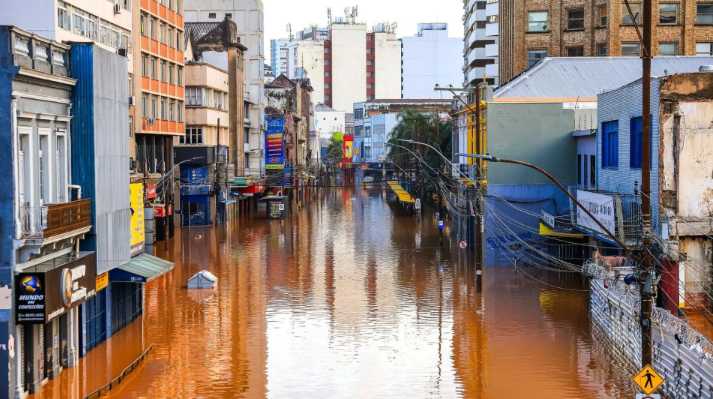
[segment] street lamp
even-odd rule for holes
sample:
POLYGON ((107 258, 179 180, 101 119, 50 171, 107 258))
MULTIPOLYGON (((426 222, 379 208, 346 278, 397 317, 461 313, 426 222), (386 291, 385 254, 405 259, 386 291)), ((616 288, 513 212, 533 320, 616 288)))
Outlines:
POLYGON ((584 206, 560 183, 550 174, 541 168, 529 163, 517 160, 502 159, 492 156, 489 154, 482 155, 461 153, 457 153, 456 155, 466 157, 483 159, 490 162, 501 163, 507 163, 521 165, 536 170, 547 177, 556 184, 558 188, 562 191, 583 211, 593 220, 594 220, 601 229, 607 234, 625 251, 630 254, 632 254, 631 249, 622 242, 613 234, 595 217, 590 213, 588 209, 584 206))

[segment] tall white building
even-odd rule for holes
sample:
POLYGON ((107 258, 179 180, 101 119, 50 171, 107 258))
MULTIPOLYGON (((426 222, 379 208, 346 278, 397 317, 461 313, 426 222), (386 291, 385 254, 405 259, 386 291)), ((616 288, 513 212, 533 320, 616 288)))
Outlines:
POLYGON ((373 32, 367 35, 367 100, 400 98, 401 94, 401 41, 397 40, 394 30, 395 26, 388 26, 383 24, 379 24, 374 27, 373 32), (369 63, 371 56, 370 50, 373 50, 373 68, 372 76, 368 76, 371 70, 369 63), (373 76, 373 83, 369 80, 373 76), (373 49, 371 45, 373 41, 373 49))
POLYGON ((354 103, 363 102, 367 95, 367 48, 366 44, 367 28, 366 24, 358 23, 341 23, 338 19, 331 27, 330 40, 325 43, 325 104, 337 110, 346 112, 352 109, 354 103))
POLYGON ((463 66, 464 82, 465 86, 477 84, 482 81, 484 76, 490 84, 499 85, 498 72, 498 53, 499 5, 498 0, 465 0, 464 5, 464 47, 463 54, 464 62, 463 66))
MULTIPOLYGON (((248 49, 244 56, 245 90, 245 99, 247 111, 245 123, 246 137, 245 153, 235 155, 244 157, 246 172, 254 176, 264 176, 265 170, 264 156, 265 108, 267 104, 264 87, 264 63, 265 59, 264 48, 264 17, 263 4, 261 0, 185 0, 185 22, 218 22, 227 17, 232 19, 237 25, 238 34, 241 44, 245 45, 248 49)), ((219 60, 206 60, 212 64, 227 70, 227 54, 224 67, 219 60)))
POLYGON ((288 67, 288 47, 290 43, 290 39, 274 39, 270 41, 271 49, 271 65, 273 74, 276 78, 283 74, 287 75, 288 67))
POLYGON ((297 40, 289 43, 287 47, 287 62, 290 67, 285 75, 291 79, 304 78, 308 78, 313 89, 312 96, 312 104, 324 103, 324 88, 325 84, 324 73, 325 69, 324 52, 324 42, 316 40, 297 40))
POLYGON ((433 90, 436 84, 445 87, 452 85, 459 88, 462 84, 463 74, 461 67, 461 62, 463 55, 463 46, 461 38, 448 38, 448 25, 444 23, 423 23, 418 25, 418 32, 416 36, 402 38, 402 85, 401 98, 408 99, 432 99, 441 98, 442 94, 433 90))

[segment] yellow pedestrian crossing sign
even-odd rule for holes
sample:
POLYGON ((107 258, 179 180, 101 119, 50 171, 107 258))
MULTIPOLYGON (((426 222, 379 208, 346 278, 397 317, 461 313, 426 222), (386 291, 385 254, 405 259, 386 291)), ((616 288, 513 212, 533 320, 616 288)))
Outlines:
POLYGON ((633 381, 637 384, 642 391, 648 395, 649 395, 656 391, 665 381, 650 365, 647 365, 638 373, 633 377, 633 381))

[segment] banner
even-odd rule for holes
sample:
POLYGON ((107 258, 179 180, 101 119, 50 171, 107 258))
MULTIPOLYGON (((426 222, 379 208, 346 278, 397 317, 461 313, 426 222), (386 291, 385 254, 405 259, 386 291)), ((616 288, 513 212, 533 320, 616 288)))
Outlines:
POLYGON ((284 170, 284 187, 287 188, 291 188, 292 186, 292 167, 285 167, 284 170))
POLYGON ((280 170, 284 169, 284 116, 275 117, 277 116, 265 115, 267 127, 265 143, 266 143, 266 153, 265 151, 266 160, 265 164, 267 170, 280 170))
MULTIPOLYGON (((581 190, 577 190, 577 200, 600 222, 613 234, 616 234, 615 223, 615 214, 613 197, 581 190)), ((606 234, 601 227, 580 208, 577 206, 577 225, 590 230, 604 234, 606 234)))
POLYGON ((145 251, 145 239, 144 216, 143 183, 134 183, 130 185, 130 233, 131 255, 132 257, 140 254, 145 251))
POLYGON ((350 135, 344 135, 343 138, 343 153, 344 163, 348 163, 352 162, 353 158, 353 146, 354 136, 350 135))

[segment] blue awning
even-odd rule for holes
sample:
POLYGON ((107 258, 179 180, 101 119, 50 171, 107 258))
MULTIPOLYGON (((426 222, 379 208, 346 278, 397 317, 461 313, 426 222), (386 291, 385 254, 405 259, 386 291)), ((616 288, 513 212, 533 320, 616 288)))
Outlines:
POLYGON ((174 263, 144 253, 135 257, 129 262, 109 272, 109 278, 111 282, 147 283, 171 271, 174 267, 174 263))

